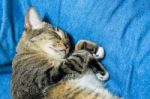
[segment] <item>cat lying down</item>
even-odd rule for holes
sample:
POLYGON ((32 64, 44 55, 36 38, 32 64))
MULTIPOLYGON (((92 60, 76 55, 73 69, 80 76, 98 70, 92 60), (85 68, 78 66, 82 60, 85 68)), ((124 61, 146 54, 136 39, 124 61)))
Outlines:
POLYGON ((31 7, 27 12, 25 19, 25 29, 21 38, 18 44, 16 52, 17 52, 15 57, 13 61, 13 67, 12 80, 11 87, 12 99, 119 99, 119 97, 113 95, 104 87, 102 81, 108 80, 109 75, 101 63, 97 60, 103 58, 104 54, 103 48, 94 43, 90 41, 84 40, 79 41, 75 46, 75 51, 70 51, 71 44, 69 38, 65 32, 60 29, 49 24, 41 21, 35 9, 31 7))

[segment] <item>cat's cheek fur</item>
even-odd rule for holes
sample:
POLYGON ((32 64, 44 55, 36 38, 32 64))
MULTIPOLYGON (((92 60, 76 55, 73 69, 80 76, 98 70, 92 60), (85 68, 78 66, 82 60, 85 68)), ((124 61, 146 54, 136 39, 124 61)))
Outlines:
POLYGON ((53 49, 48 47, 48 46, 44 46, 42 47, 45 52, 51 57, 58 58, 63 58, 67 55, 66 54, 64 51, 56 51, 53 49))

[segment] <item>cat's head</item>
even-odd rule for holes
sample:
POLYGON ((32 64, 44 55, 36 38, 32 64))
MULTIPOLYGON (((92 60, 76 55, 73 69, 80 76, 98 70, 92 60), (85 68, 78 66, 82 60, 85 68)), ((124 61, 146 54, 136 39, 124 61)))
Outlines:
POLYGON ((67 34, 60 29, 40 20, 39 16, 35 9, 32 6, 27 12, 27 13, 25 17, 25 30, 21 39, 18 45, 17 50, 18 54, 19 52, 28 51, 42 51, 53 57, 58 58, 63 58, 69 53, 70 45, 69 36, 68 38, 67 34))

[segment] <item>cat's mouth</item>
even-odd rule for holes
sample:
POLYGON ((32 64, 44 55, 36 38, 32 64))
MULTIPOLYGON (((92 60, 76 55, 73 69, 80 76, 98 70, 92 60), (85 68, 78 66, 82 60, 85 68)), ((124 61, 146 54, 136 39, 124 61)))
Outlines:
POLYGON ((50 47, 48 47, 57 53, 65 53, 66 55, 66 49, 61 49, 61 50, 50 47))

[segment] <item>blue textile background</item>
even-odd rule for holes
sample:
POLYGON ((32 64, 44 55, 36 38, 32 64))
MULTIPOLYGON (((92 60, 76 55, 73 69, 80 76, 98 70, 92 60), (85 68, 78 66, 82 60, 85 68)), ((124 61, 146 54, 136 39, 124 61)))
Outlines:
POLYGON ((18 41, 23 31, 24 27, 24 17, 27 10, 31 5, 35 7, 39 13, 42 19, 50 22, 54 25, 59 27, 66 31, 72 36, 74 41, 76 42, 81 39, 87 39, 95 42, 104 47, 106 54, 105 58, 101 61, 106 67, 110 74, 110 80, 106 82, 106 86, 110 91, 127 99, 150 99, 150 0, 0 0, 0 99, 10 99, 10 91, 11 69, 11 63, 13 58, 15 54, 15 48, 18 41))

